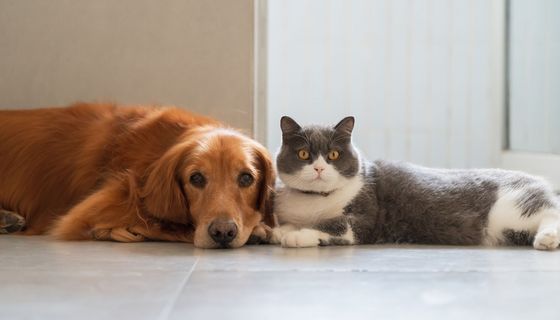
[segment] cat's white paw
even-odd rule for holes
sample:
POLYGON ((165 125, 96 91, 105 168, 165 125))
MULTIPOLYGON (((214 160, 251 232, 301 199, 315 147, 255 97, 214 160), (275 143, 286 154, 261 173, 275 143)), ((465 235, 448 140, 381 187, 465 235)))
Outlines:
POLYGON ((271 244, 280 244, 282 239, 286 233, 296 230, 296 227, 288 224, 277 227, 276 227, 272 229, 272 235, 270 241, 271 244))
POLYGON ((315 247, 319 245, 320 241, 320 232, 315 230, 307 229, 303 229, 295 231, 291 231, 287 233, 282 237, 281 242, 282 247, 295 248, 311 247, 315 247))
POLYGON ((540 250, 554 250, 559 246, 560 242, 560 238, 556 229, 551 228, 549 229, 545 229, 538 232, 535 237, 533 244, 534 248, 540 250))
POLYGON ((279 227, 275 227, 272 231, 272 235, 270 240, 270 244, 280 244, 281 242, 282 236, 283 238, 284 233, 279 227))

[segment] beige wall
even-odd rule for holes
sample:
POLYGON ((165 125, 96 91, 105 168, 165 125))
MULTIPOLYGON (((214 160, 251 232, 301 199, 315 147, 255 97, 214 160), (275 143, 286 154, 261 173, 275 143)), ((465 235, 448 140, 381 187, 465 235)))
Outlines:
POLYGON ((35 1, 1 0, 0 5, 0 108, 24 108, 66 104, 76 101, 113 101, 121 103, 160 104, 174 104, 222 119, 233 125, 251 130, 253 117, 253 22, 254 8, 253 0, 164 0, 104 0, 86 1, 64 0, 35 1))

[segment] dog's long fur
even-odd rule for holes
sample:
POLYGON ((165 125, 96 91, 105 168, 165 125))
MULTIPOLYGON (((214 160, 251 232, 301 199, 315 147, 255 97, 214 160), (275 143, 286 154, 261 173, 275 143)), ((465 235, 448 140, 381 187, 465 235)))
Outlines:
POLYGON ((243 245, 251 233, 263 220, 272 223, 266 214, 270 193, 274 180, 272 165, 268 153, 260 144, 212 119, 175 108, 135 107, 119 107, 109 104, 81 104, 59 108, 11 111, 0 111, 0 208, 18 213, 26 219, 25 235, 49 233, 60 239, 92 239, 126 241, 140 241, 146 239, 194 242, 201 247, 214 247, 205 229, 216 216, 233 219, 241 230, 232 247, 243 245), (189 175, 205 169, 212 179, 203 191, 189 185, 189 175), (255 177, 254 185, 242 189, 237 183, 237 174, 247 171, 255 177))

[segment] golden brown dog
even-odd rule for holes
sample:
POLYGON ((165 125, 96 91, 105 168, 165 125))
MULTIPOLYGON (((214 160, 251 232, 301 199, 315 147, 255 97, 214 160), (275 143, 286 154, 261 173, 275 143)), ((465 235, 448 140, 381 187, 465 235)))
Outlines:
POLYGON ((50 233, 60 239, 74 240, 91 239, 130 242, 148 239, 193 242, 198 248, 241 247, 252 234, 265 237, 266 224, 273 224, 269 211, 269 200, 274 180, 273 170, 268 152, 260 144, 214 120, 174 108, 136 107, 118 107, 106 104, 78 104, 70 107, 17 111, 0 111, 0 218, 4 232, 17 231, 23 225, 19 215, 25 219, 25 228, 19 233, 32 234, 50 233))

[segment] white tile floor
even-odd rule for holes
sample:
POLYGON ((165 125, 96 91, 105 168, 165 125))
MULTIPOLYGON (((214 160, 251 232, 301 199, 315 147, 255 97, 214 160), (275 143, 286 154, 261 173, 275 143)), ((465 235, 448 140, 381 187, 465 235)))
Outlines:
POLYGON ((0 319, 291 319, 470 319, 560 319, 560 252, 540 252, 527 248, 432 247, 426 246, 376 246, 287 249, 270 246, 255 246, 232 250, 201 250, 181 243, 153 243, 125 244, 106 242, 57 242, 45 237, 0 236, 0 319))

